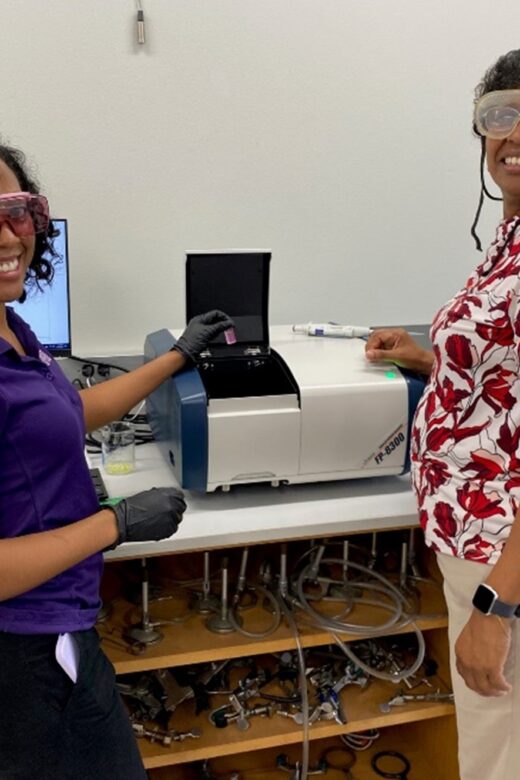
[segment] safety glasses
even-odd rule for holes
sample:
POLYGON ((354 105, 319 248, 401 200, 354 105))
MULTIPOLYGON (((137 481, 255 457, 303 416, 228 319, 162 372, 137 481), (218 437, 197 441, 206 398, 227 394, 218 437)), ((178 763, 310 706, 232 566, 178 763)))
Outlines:
POLYGON ((25 192, 17 192, 0 195, 0 229, 5 222, 18 238, 31 236, 41 233, 46 233, 49 225, 49 208, 47 199, 43 196, 25 192))
POLYGON ((514 131, 520 120, 520 89, 504 90, 490 92, 482 96, 475 105, 474 120, 478 132, 483 136, 494 139, 504 139, 514 131))

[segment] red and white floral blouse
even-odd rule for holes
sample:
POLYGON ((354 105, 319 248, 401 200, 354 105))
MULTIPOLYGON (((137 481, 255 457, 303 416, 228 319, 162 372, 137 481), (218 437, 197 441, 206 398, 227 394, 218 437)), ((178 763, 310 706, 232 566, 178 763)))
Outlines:
POLYGON ((411 444, 412 478, 418 501, 420 522, 425 532, 426 543, 438 552, 493 565, 499 557, 520 504, 520 217, 499 223, 496 237, 484 261, 469 278, 465 285, 436 315, 430 332, 435 358, 432 373, 415 415, 411 444))

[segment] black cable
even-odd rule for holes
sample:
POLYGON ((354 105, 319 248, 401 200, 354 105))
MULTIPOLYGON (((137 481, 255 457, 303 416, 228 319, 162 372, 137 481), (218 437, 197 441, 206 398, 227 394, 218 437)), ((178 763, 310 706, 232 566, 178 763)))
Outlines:
POLYGON ((124 373, 129 373, 131 370, 114 364, 103 361, 94 360, 89 358, 84 358, 76 356, 71 354, 72 355, 67 355, 69 359, 86 364, 91 364, 96 366, 100 366, 120 371, 124 373))

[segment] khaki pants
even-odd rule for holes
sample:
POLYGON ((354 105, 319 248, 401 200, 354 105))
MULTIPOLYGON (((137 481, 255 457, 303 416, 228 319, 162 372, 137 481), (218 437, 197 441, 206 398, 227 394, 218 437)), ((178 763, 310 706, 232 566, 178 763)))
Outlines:
POLYGON ((459 749, 460 780, 518 780, 520 776, 520 661, 519 642, 520 620, 514 620, 511 651, 506 667, 506 677, 513 686, 512 692, 502 697, 483 697, 468 688, 456 670, 454 659, 454 645, 472 610, 471 599, 478 584, 484 580, 490 571, 490 566, 441 554, 437 554, 437 559, 444 578, 444 588, 449 614, 449 636, 451 672, 455 699, 459 749))

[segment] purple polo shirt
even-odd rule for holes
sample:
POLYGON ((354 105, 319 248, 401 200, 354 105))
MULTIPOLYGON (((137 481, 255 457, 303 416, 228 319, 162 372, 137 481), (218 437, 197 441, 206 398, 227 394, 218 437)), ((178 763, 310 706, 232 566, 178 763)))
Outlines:
MULTIPOLYGON (((68 380, 55 360, 46 353, 27 324, 10 308, 6 306, 8 323, 22 344, 27 356, 20 356, 7 341, 0 337, 0 539, 58 528, 88 516, 100 510, 84 454, 85 429, 82 405, 78 392, 68 380)), ((22 634, 59 633, 90 628, 95 622, 99 605, 99 583, 103 566, 102 552, 90 557, 30 591, 11 599, 0 601, 0 631, 22 634)))

